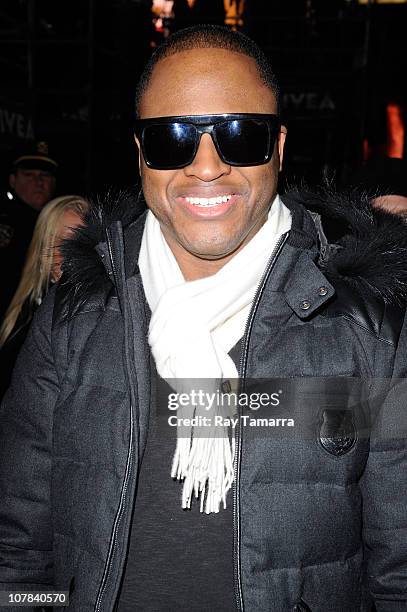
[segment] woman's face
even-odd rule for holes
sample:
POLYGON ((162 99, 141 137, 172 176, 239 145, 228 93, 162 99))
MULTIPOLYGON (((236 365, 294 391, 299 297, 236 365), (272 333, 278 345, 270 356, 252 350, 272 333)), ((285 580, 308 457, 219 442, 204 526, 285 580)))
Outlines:
POLYGON ((63 260, 60 249, 61 244, 63 240, 70 237, 73 233, 72 229, 81 225, 83 225, 83 219, 77 212, 70 210, 66 210, 61 217, 55 238, 55 244, 53 252, 51 271, 51 281, 57 282, 60 278, 62 273, 61 268, 62 260, 63 260))

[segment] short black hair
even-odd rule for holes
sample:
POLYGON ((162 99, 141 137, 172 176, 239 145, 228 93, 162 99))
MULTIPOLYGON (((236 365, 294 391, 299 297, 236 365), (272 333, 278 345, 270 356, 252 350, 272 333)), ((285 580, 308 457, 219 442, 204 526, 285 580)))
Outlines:
POLYGON ((234 31, 227 27, 214 25, 198 25, 180 30, 172 35, 161 45, 154 52, 147 63, 142 73, 136 88, 135 105, 136 117, 138 117, 141 99, 149 84, 154 67, 163 59, 180 52, 198 48, 220 48, 243 54, 253 59, 256 63, 260 77, 264 84, 271 89, 276 99, 278 113, 280 104, 279 105, 280 92, 277 79, 265 54, 254 41, 242 33, 234 31))

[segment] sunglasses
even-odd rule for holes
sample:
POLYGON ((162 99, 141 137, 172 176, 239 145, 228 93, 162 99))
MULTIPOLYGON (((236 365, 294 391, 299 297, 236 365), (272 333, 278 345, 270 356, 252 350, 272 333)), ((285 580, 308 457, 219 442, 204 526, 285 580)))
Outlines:
POLYGON ((243 113, 239 114, 177 116, 143 119, 135 120, 135 133, 141 145, 142 152, 146 165, 150 168, 160 170, 180 169, 192 163, 196 155, 202 134, 206 133, 210 134, 219 156, 224 163, 233 166, 253 166, 265 164, 271 159, 276 139, 280 129, 280 121, 278 116, 274 114, 262 114, 243 113))

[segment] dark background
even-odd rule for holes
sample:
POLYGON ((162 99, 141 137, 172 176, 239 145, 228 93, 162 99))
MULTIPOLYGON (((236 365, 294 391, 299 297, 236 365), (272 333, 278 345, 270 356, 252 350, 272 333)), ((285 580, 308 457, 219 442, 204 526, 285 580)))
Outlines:
MULTIPOLYGON (((134 184, 138 178, 136 151, 132 138, 133 100, 136 82, 146 59, 164 34, 154 28, 150 0, 2 0, 0 11, 0 61, 1 75, 0 106, 0 155, 2 192, 6 190, 11 151, 28 139, 47 140, 51 153, 60 163, 58 193, 86 193, 111 185, 126 186, 134 184)), ((387 154, 386 105, 397 104, 403 113, 406 106, 406 48, 407 4, 361 4, 352 0, 246 0, 242 30, 256 40, 266 52, 281 83, 283 95, 283 117, 288 129, 285 178, 290 182, 305 178, 309 183, 334 174, 342 181, 367 157, 387 154)), ((198 0, 192 13, 184 0, 174 0, 175 19, 164 22, 168 30, 198 22, 224 22, 223 0, 198 0)))

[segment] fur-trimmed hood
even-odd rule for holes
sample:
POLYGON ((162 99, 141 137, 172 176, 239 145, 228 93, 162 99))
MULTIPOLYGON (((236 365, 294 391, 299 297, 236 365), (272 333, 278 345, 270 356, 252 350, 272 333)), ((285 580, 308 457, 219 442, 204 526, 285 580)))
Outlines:
POLYGON ((321 188, 313 191, 305 191, 293 190, 287 194, 287 202, 305 206, 308 210, 318 214, 321 218, 324 231, 327 226, 335 227, 339 236, 332 242, 328 233, 327 240, 334 247, 327 249, 327 256, 321 262, 321 267, 329 276, 342 278, 352 286, 370 290, 387 304, 405 305, 407 301, 407 224, 403 218, 372 206, 369 193, 356 189, 339 192, 328 188, 321 188))
POLYGON ((112 286, 112 281, 100 256, 96 249, 99 244, 106 242, 108 229, 119 221, 124 229, 126 228, 139 218, 146 209, 146 205, 141 191, 131 190, 116 191, 112 189, 105 193, 89 199, 90 205, 89 210, 85 217, 83 226, 75 228, 73 237, 64 240, 61 249, 63 257, 62 269, 63 273, 60 283, 62 291, 62 302, 70 303, 72 310, 77 310, 92 296, 96 294, 106 294, 112 286))
MULTIPOLYGON (((339 278, 364 292, 371 292, 386 304, 405 305, 407 301, 407 225, 402 218, 371 206, 369 194, 356 190, 338 192, 324 187, 314 191, 293 189, 281 197, 293 214, 293 226, 303 214, 303 206, 312 213, 314 224, 307 223, 314 242, 318 242, 322 253, 319 264, 324 273, 333 278, 339 278), (342 228, 343 235, 332 244, 325 229, 327 225, 342 228)), ((125 230, 125 236, 146 208, 142 193, 110 191, 105 196, 94 198, 85 221, 85 226, 76 230, 73 238, 66 241, 62 249, 64 259, 62 285, 66 298, 78 308, 93 294, 107 291, 112 282, 95 247, 106 241, 106 229, 119 220, 125 230)))

